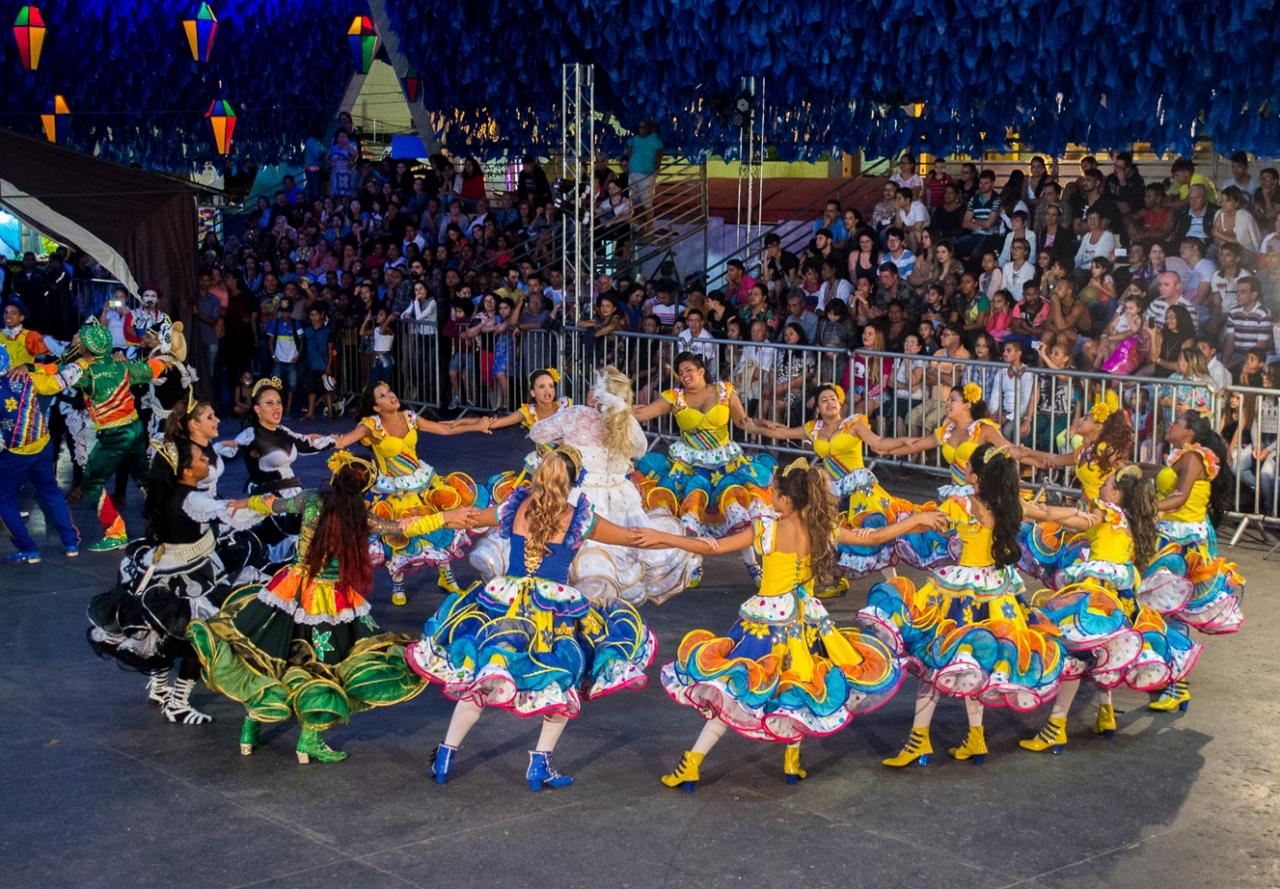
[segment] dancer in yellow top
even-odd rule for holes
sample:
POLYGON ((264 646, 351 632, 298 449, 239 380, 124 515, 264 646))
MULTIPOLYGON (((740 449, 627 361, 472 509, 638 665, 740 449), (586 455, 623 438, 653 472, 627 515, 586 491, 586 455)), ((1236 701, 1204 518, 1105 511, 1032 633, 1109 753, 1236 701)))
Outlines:
MULTIPOLYGON (((666 456, 650 452, 637 462, 637 485, 642 493, 646 510, 664 509, 679 518, 687 535, 724 538, 750 526, 754 518, 768 512, 768 485, 777 462, 766 453, 748 457, 730 436, 730 423, 748 432, 762 432, 761 427, 748 416, 732 384, 709 382, 705 359, 690 351, 678 354, 673 364, 681 386, 663 391, 661 400, 634 408, 635 418, 642 423, 673 413, 681 438, 670 445, 666 456)), ((743 556, 756 581, 761 572, 748 548, 743 556)))
POLYGON ((904 533, 945 526, 945 518, 937 512, 919 513, 893 525, 875 529, 840 528, 833 534, 836 516, 826 471, 798 459, 773 480, 771 493, 776 513, 763 514, 748 527, 720 541, 679 537, 652 530, 640 530, 639 539, 646 547, 675 546, 701 554, 752 548, 763 558, 763 573, 759 593, 740 605, 738 619, 724 637, 702 628, 689 632, 681 642, 675 660, 662 668, 662 683, 673 700, 695 708, 708 720, 691 749, 685 752, 676 770, 662 779, 668 786, 694 790, 703 758, 730 727, 747 738, 785 743, 784 772, 789 784, 807 776, 800 762, 800 741, 807 736, 831 734, 886 702, 901 684, 905 664, 886 644, 851 627, 837 627, 813 591, 830 582, 836 566, 835 543, 879 543, 904 533))
MULTIPOLYGON (((449 436, 471 431, 485 431, 485 418, 473 418, 442 423, 424 419, 412 411, 403 409, 398 397, 386 382, 375 383, 362 394, 359 426, 336 439, 339 449, 360 442, 372 449, 379 473, 368 495, 370 511, 379 518, 393 521, 474 505, 476 501, 475 483, 467 474, 458 472, 441 477, 431 465, 420 460, 417 451, 418 432, 449 436)), ((469 536, 465 530, 442 528, 425 535, 408 536, 396 531, 376 535, 370 543, 376 564, 384 564, 391 578, 392 602, 396 605, 406 605, 404 576, 423 567, 437 566, 439 587, 450 592, 461 591, 448 563, 461 557, 469 536)))
MULTIPOLYGON (((531 401, 521 404, 518 409, 504 416, 482 420, 482 431, 490 432, 520 424, 527 434, 539 422, 554 416, 561 411, 574 405, 569 397, 558 396, 557 387, 562 376, 556 368, 540 368, 529 374, 529 393, 531 401)), ((533 473, 541 462, 554 448, 555 444, 538 443, 525 457, 521 471, 505 471, 490 477, 481 495, 481 507, 503 503, 516 489, 527 486, 533 473)))
MULTIPOLYGON (((892 449, 892 440, 876 434, 864 414, 844 415, 846 396, 843 388, 835 384, 823 384, 815 392, 817 417, 799 427, 789 427, 773 421, 755 421, 767 436, 776 439, 809 441, 819 461, 818 466, 826 475, 831 493, 840 507, 846 499, 844 523, 853 528, 882 528, 918 511, 919 507, 909 501, 889 495, 863 461, 865 446, 882 453, 892 449)), ((902 535, 878 544, 840 545, 838 567, 845 574, 831 591, 819 591, 820 598, 841 594, 849 589, 849 581, 881 570, 886 578, 895 576, 894 566, 902 556, 904 547, 912 552, 904 558, 912 564, 930 561, 927 555, 931 550, 946 551, 947 539, 938 533, 921 532, 902 535)))

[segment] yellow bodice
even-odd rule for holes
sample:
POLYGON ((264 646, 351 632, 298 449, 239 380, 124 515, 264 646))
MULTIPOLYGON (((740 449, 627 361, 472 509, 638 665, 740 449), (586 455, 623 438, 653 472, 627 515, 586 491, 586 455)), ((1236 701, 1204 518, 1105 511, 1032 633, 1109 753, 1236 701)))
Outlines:
POLYGON ((972 514, 969 501, 965 498, 953 498, 944 500, 940 509, 951 520, 954 530, 961 542, 961 552, 957 562, 961 567, 989 567, 994 565, 992 530, 986 527, 972 514))
POLYGON ((517 411, 521 417, 521 424, 527 431, 543 419, 548 419, 560 411, 573 405, 572 400, 566 397, 560 397, 555 403, 555 410, 545 418, 539 416, 536 405, 524 402, 517 411))
POLYGON ((822 460, 833 476, 838 478, 853 471, 865 468, 864 459, 864 444, 861 438, 851 432, 853 425, 866 418, 861 415, 855 415, 840 422, 835 433, 829 439, 818 436, 823 428, 823 422, 819 420, 811 421, 805 424, 805 430, 812 443, 814 454, 822 460))
POLYGON ((935 434, 943 458, 951 466, 953 477, 963 477, 964 464, 974 448, 965 445, 977 445, 985 427, 990 427, 998 430, 998 426, 993 420, 983 418, 972 422, 967 429, 964 440, 958 444, 952 444, 950 439, 957 427, 955 423, 949 422, 937 428, 935 434))
POLYGON ((1089 530, 1089 559, 1124 564, 1132 564, 1134 556, 1134 542, 1126 518, 1121 510, 1113 505, 1102 500, 1098 504, 1102 511, 1102 521, 1089 530))
POLYGON ((807 593, 813 594, 813 577, 809 554, 802 555, 774 550, 778 520, 770 516, 764 516, 754 521, 754 549, 761 559, 762 572, 759 595, 766 597, 791 594, 799 587, 803 587, 807 593))
POLYGON ((1083 497, 1086 504, 1093 504, 1098 500, 1102 486, 1114 471, 1113 467, 1106 470, 1090 460, 1078 459, 1076 465, 1076 476, 1081 488, 1083 497))
POLYGON ((1206 469, 1207 479, 1196 480, 1192 485, 1189 494, 1183 505, 1174 511, 1160 515, 1162 519, 1169 521, 1195 523, 1202 522, 1206 519, 1211 498, 1211 480, 1216 476, 1219 469, 1217 458, 1212 453, 1194 445, 1190 445, 1171 454, 1168 459, 1169 466, 1173 468, 1184 455, 1192 454, 1201 459, 1206 469))
POLYGON ((372 441, 371 448, 380 474, 393 478, 410 474, 417 470, 420 464, 416 449, 418 434, 416 423, 417 418, 414 413, 407 411, 402 413, 408 429, 402 438, 388 433, 377 416, 362 418, 361 422, 369 431, 369 437, 372 441))
POLYGON ((705 412, 688 405, 683 389, 671 389, 663 392, 662 397, 674 406, 676 423, 684 439, 689 445, 706 450, 722 447, 730 441, 730 400, 734 391, 731 384, 723 382, 717 386, 717 403, 705 412))

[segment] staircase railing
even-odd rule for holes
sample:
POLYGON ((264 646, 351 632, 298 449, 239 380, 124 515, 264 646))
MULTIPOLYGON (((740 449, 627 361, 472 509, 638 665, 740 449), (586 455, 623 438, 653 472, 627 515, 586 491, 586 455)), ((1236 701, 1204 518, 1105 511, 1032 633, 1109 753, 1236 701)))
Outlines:
POLYGON ((616 277, 623 275, 633 278, 658 264, 679 245, 701 236, 703 240, 700 270, 706 267, 708 246, 707 237, 709 200, 705 162, 672 160, 662 163, 658 173, 651 207, 636 207, 631 224, 619 239, 600 238, 601 233, 608 229, 608 222, 597 217, 596 271, 616 277))
POLYGON ((821 217, 828 200, 838 200, 843 208, 851 195, 862 188, 868 180, 889 175, 892 169, 892 159, 878 159, 856 174, 816 197, 807 204, 761 230, 749 240, 706 267, 707 287, 722 285, 729 260, 737 259, 750 269, 757 265, 763 253, 765 239, 774 234, 778 234, 783 249, 799 253, 813 236, 809 225, 796 225, 800 222, 811 222, 821 217))

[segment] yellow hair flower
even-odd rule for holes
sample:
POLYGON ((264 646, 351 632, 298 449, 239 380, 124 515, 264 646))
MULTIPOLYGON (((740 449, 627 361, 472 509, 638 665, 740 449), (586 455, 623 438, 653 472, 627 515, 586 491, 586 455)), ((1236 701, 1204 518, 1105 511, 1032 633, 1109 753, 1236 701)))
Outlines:
POLYGON ((331 479, 347 466, 359 466, 366 470, 366 479, 364 487, 366 491, 371 488, 377 478, 378 474, 375 466, 369 461, 356 456, 346 449, 335 450, 327 461, 327 467, 331 473, 331 479))
POLYGON ((981 386, 975 382, 970 382, 965 384, 962 390, 962 394, 965 401, 971 404, 976 404, 982 400, 983 394, 981 386))
POLYGON ((1113 391, 1107 391, 1099 401, 1092 405, 1089 412, 1091 417, 1095 422, 1102 423, 1119 410, 1119 399, 1113 391))
POLYGON ((831 388, 835 394, 840 405, 844 405, 846 402, 846 393, 842 386, 838 384, 832 383, 831 388))
POLYGON ((554 383, 558 384, 561 380, 561 374, 558 369, 550 367, 544 369, 546 374, 552 378, 554 383))

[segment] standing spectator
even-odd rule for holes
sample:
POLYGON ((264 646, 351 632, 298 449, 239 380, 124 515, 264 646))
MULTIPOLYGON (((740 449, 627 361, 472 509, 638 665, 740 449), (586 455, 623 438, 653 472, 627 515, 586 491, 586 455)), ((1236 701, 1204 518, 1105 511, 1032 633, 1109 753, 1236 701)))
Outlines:
POLYGON ((1224 349, 1224 363, 1229 367, 1239 367, 1248 351, 1256 348, 1270 351, 1273 341, 1273 319, 1260 300, 1260 283, 1255 276, 1245 276, 1237 282, 1237 304, 1227 316, 1224 349))
POLYGON ((421 336, 435 336, 437 331, 437 303, 431 296, 427 285, 423 280, 417 280, 412 283, 413 300, 400 314, 401 319, 407 322, 409 332, 421 336))
POLYGON ((552 320, 550 309, 542 294, 528 294, 524 304, 520 309, 517 326, 520 331, 521 355, 525 368, 545 367, 551 365, 553 352, 552 320))
POLYGON ((1257 183, 1249 172, 1249 162, 1248 155, 1244 152, 1236 152, 1230 159, 1231 175, 1221 181, 1218 187, 1218 193, 1221 197, 1227 188, 1234 187, 1242 193, 1242 201, 1246 206, 1251 202, 1257 183))
POLYGON ((301 420, 314 420, 317 397, 323 394, 324 404, 324 417, 329 421, 336 419, 333 415, 332 393, 324 384, 324 377, 335 377, 337 350, 331 338, 331 330, 327 322, 327 306, 318 302, 308 309, 308 324, 302 331, 302 386, 307 396, 306 408, 301 420))
POLYGON ((303 147, 303 165, 305 176, 305 201, 310 206, 323 198, 324 193, 326 158, 328 152, 322 140, 318 129, 312 128, 303 147))
MULTIPOLYGON (((931 163, 928 177, 924 181, 924 187, 922 197, 930 208, 937 208, 942 206, 946 197, 946 186, 955 182, 954 178, 947 173, 946 160, 938 156, 931 163)), ((956 194, 956 202, 960 204, 958 188, 956 194)))
POLYGON ((327 164, 330 176, 331 192, 336 196, 349 196, 356 193, 358 150, 351 140, 349 131, 340 128, 335 135, 334 142, 327 155, 327 164))
POLYGON ((528 201, 534 208, 550 203, 552 197, 550 185, 545 172, 537 165, 536 158, 532 155, 527 154, 522 157, 521 168, 517 175, 517 183, 516 196, 518 201, 528 201))
POLYGON ((641 227, 652 218, 657 172, 660 168, 664 147, 661 139, 654 130, 652 121, 641 121, 635 134, 627 141, 626 154, 629 165, 629 188, 632 201, 638 208, 637 217, 641 227))
POLYGON ((994 378, 990 387, 983 390, 989 405, 995 406, 993 411, 1001 425, 1002 434, 1011 442, 1026 442, 1030 441, 1033 412, 1030 406, 1036 394, 1035 377, 1026 372, 1024 361, 1024 348, 1021 342, 1011 339, 1002 345, 1001 356, 1008 367, 1001 368, 994 378))
POLYGON ((383 307, 378 307, 375 315, 366 317, 358 334, 363 338, 367 337, 371 339, 372 359, 367 385, 371 387, 376 383, 383 382, 389 383, 393 377, 395 365, 393 351, 396 316, 383 307))
POLYGON ((81 317, 72 292, 72 273, 65 263, 65 249, 59 246, 50 253, 43 279, 49 316, 44 329, 37 328, 39 332, 64 344, 69 344, 79 329, 81 317))
POLYGON ((216 410, 221 404, 222 391, 219 360, 220 345, 225 332, 224 310, 217 297, 206 288, 197 300, 193 312, 197 325, 198 341, 203 351, 204 359, 203 373, 208 382, 206 389, 211 402, 216 410))
POLYGON ((283 384, 286 396, 285 415, 291 417, 294 397, 299 385, 299 368, 301 328, 292 317, 292 306, 288 298, 282 298, 276 315, 269 323, 266 331, 268 338, 269 349, 273 360, 272 376, 279 378, 283 384))
POLYGON ((1138 211, 1143 207, 1145 186, 1143 178, 1134 165, 1132 154, 1126 151, 1115 155, 1113 163, 1113 172, 1107 175, 1105 182, 1106 195, 1113 201, 1120 215, 1127 216, 1138 211))
POLYGON ((718 359, 718 347, 709 331, 705 329, 705 316, 701 310, 694 308, 685 312, 686 329, 680 332, 677 337, 677 352, 691 352, 702 356, 707 363, 708 372, 711 377, 717 377, 718 359))

